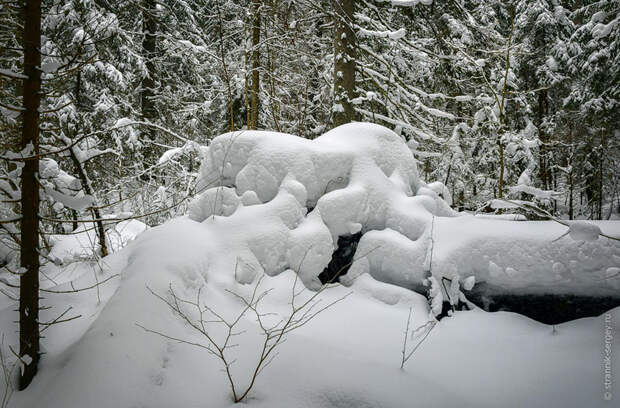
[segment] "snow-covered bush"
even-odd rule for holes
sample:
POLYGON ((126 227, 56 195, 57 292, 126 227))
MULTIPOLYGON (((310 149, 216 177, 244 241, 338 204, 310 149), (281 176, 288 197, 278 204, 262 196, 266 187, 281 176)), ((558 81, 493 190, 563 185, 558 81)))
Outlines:
POLYGON ((141 326, 145 331, 192 346, 201 348, 219 360, 226 374, 234 403, 244 401, 254 386, 259 375, 275 358, 280 345, 285 342, 289 334, 307 324, 321 313, 348 297, 346 295, 323 305, 320 293, 330 288, 328 283, 315 292, 309 292, 298 286, 298 277, 294 277, 290 298, 290 312, 283 316, 265 309, 263 302, 273 289, 264 287, 263 276, 257 278, 251 293, 248 297, 229 291, 229 295, 242 303, 239 310, 232 318, 227 318, 201 298, 201 288, 199 288, 195 300, 180 298, 171 286, 165 296, 150 292, 193 329, 202 338, 200 343, 176 337, 141 326), (238 337, 243 335, 242 320, 251 314, 259 325, 262 339, 255 365, 248 375, 249 379, 244 384, 234 377, 231 368, 236 359, 234 348, 239 345, 238 337))

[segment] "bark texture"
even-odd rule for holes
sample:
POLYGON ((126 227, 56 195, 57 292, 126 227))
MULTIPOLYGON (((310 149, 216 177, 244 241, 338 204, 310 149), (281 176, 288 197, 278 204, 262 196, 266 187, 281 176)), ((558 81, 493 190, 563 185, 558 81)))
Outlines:
POLYGON ((24 54, 24 74, 27 78, 23 82, 23 104, 22 147, 30 158, 26 160, 22 172, 22 188, 21 207, 22 211, 21 228, 21 243, 20 264, 24 273, 20 276, 19 322, 19 354, 24 364, 19 381, 19 389, 25 389, 31 382, 37 371, 40 350, 39 315, 39 221, 38 217, 40 197, 37 177, 39 164, 39 117, 41 78, 39 67, 41 63, 40 47, 41 29, 41 0, 29 0, 25 3, 23 36, 24 54))
POLYGON ((253 8, 252 31, 252 73, 250 101, 251 118, 250 129, 258 129, 259 115, 260 69, 260 49, 259 51, 261 18, 260 14, 261 10, 261 0, 252 0, 253 8))
POLYGON ((338 126, 356 120, 356 114, 352 101, 356 96, 355 76, 356 70, 356 36, 353 23, 353 17, 355 10, 355 0, 333 0, 335 24, 334 37, 334 94, 333 125, 338 126))

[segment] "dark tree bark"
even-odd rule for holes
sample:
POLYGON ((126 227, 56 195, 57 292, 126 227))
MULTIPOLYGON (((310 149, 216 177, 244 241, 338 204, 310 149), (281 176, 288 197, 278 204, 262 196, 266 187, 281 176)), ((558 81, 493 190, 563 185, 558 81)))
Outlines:
MULTIPOLYGON (((502 133, 504 130, 506 101, 508 93, 508 76, 511 64, 510 55, 512 46, 515 24, 515 13, 514 6, 510 6, 510 32, 508 40, 508 47, 506 53, 505 66, 503 84, 503 88, 499 110, 499 131, 497 135, 497 140, 499 151, 499 178, 497 188, 496 198, 503 199, 505 165, 504 156, 504 144, 502 141, 502 133)), ((502 214, 502 209, 500 208, 497 213, 502 214)))
POLYGON ((353 25, 353 17, 355 9, 355 0, 333 0, 334 8, 334 22, 335 26, 334 35, 334 102, 333 123, 335 127, 356 120, 356 115, 353 104, 351 102, 356 96, 356 85, 355 81, 356 65, 356 35, 353 25))
POLYGON ((235 130, 234 117, 234 103, 232 90, 231 83, 231 77, 228 71, 226 60, 226 54, 224 38, 224 34, 223 21, 219 3, 219 0, 217 0, 215 3, 218 19, 218 33, 220 45, 219 49, 224 77, 226 84, 227 88, 228 102, 229 107, 228 111, 229 117, 229 129, 231 132, 235 130))
POLYGON ((601 130, 601 140, 599 157, 598 192, 598 199, 597 201, 598 211, 597 215, 599 220, 603 219, 602 213, 603 199, 604 190, 603 186, 604 172, 604 162, 606 147, 606 142, 605 135, 603 130, 601 130))
MULTIPOLYGON (((145 60, 146 76, 142 79, 141 88, 141 110, 143 120, 147 122, 153 122, 156 117, 156 112, 154 99, 155 93, 155 83, 156 65, 155 61, 156 49, 156 34, 157 29, 156 14, 156 0, 144 0, 142 13, 143 19, 143 28, 144 36, 142 45, 143 55, 145 60)), ((149 127, 148 132, 148 137, 153 141, 155 137, 155 131, 149 127)))
POLYGON ((259 115, 260 69, 260 52, 259 47, 260 39, 260 35, 261 15, 260 17, 261 0, 252 0, 253 8, 252 31, 252 73, 250 101, 251 118, 250 129, 258 129, 259 115))
POLYGON ((573 174, 574 170, 573 166, 574 166, 573 160, 574 156, 573 146, 572 129, 568 133, 568 143, 570 147, 570 152, 568 158, 568 164, 571 168, 568 174, 569 194, 569 210, 568 212, 569 220, 574 220, 574 181, 573 174))
POLYGON ((550 186, 550 177, 548 167, 548 146, 547 148, 548 139, 542 127, 543 120, 546 113, 547 93, 544 90, 539 92, 538 97, 538 124, 539 138, 542 143, 539 150, 539 176, 541 180, 541 187, 546 190, 548 190, 550 186))
MULTIPOLYGON (((98 207, 98 202, 96 198, 91 209, 92 215, 95 220, 94 222, 96 226, 98 238, 100 243, 100 254, 103 258, 109 254, 107 246, 105 231, 102 219, 102 215, 98 207)), ((79 176, 81 182, 86 194, 96 197, 85 169, 84 164, 79 161, 73 149, 69 149, 70 155, 79 176)))
POLYGON ((39 117, 41 78, 39 67, 41 63, 40 47, 41 29, 41 0, 27 0, 25 4, 23 37, 24 55, 24 74, 27 78, 23 82, 23 104, 22 147, 31 158, 26 160, 22 172, 22 188, 21 207, 22 211, 21 228, 21 243, 20 264, 24 271, 20 277, 19 328, 20 357, 25 365, 20 375, 19 389, 25 389, 31 382, 37 371, 40 347, 39 343, 40 339, 38 315, 39 311, 39 222, 38 215, 40 198, 37 178, 39 162, 39 117))

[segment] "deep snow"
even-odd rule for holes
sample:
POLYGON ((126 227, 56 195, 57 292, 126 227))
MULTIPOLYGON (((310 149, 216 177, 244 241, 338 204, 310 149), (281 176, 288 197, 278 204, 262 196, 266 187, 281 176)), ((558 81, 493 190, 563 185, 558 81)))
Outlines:
MULTIPOLYGON (((329 261, 338 235, 364 232, 353 265, 341 284, 320 293, 323 305, 346 297, 288 336, 273 363, 262 372, 246 404, 258 407, 550 407, 597 407, 614 406, 603 399, 604 317, 586 318, 551 327, 512 313, 460 312, 439 321, 402 371, 399 367, 408 311, 413 308, 412 328, 434 319, 425 297, 405 288, 423 284, 427 275, 458 277, 465 286, 484 281, 523 291, 582 291, 589 294, 612 293, 618 289, 618 277, 605 275, 620 265, 619 245, 606 238, 577 240, 566 234, 567 228, 551 222, 526 222, 468 216, 452 212, 441 184, 426 184, 419 179, 411 152, 397 134, 377 125, 355 124, 340 127, 313 141, 267 132, 238 132, 217 137, 207 150, 199 186, 204 192, 193 201, 188 215, 147 230, 138 224, 127 225, 126 247, 98 262, 79 261, 53 267, 61 281, 44 287, 58 291, 84 287, 109 278, 99 289, 72 294, 45 294, 43 320, 53 319, 69 305, 82 318, 46 329, 39 374, 27 391, 13 394, 11 405, 20 408, 44 405, 50 408, 85 407, 225 407, 233 405, 221 363, 202 349, 147 332, 137 325, 192 342, 205 341, 150 292, 166 297, 170 287, 182 298, 195 299, 200 288, 203 301, 223 316, 231 319, 244 305, 230 291, 247 298, 261 275, 263 288, 272 290, 265 298, 260 312, 286 316, 289 308, 296 275, 309 288, 298 296, 307 299, 320 285, 317 277, 329 261)), ((249 313, 239 322, 244 332, 235 338, 239 346, 230 350, 233 375, 240 386, 247 383, 262 342, 256 321, 249 313)), ((14 303, 4 301, 0 319, 6 346, 17 344, 14 303)), ((619 364, 620 308, 610 311, 613 342, 612 366, 616 380, 619 364)), ((57 253, 74 254, 81 241, 79 235, 71 240, 57 239, 54 248, 57 253)), ((597 223, 606 234, 620 235, 620 222, 597 223)), ((207 323, 217 338, 224 334, 221 325, 207 323)))
MULTIPOLYGON (((409 306, 414 308, 414 327, 426 322, 429 312, 423 296, 363 275, 348 288, 340 286, 322 293, 326 302, 353 291, 351 295, 290 336, 271 366, 263 372, 247 404, 258 407, 438 407, 461 406, 484 407, 584 407, 613 406, 603 401, 602 356, 604 333, 602 318, 589 318, 551 327, 512 313, 461 312, 442 320, 401 372, 399 368, 403 336, 409 306)), ((142 331, 135 323, 193 340, 200 340, 147 291, 147 287, 163 294, 170 283, 184 295, 191 295, 202 284, 209 304, 232 315, 241 305, 223 290, 228 289, 247 294, 251 286, 235 283, 229 272, 217 275, 218 261, 210 262, 210 256, 224 250, 221 246, 211 246, 218 234, 206 226, 187 219, 178 219, 144 233, 126 249, 110 257, 109 268, 123 271, 122 279, 105 287, 102 302, 98 306, 93 293, 53 299, 55 305, 70 303, 85 318, 48 330, 44 344, 47 352, 42 361, 41 371, 28 391, 13 395, 14 407, 29 407, 42 402, 47 407, 232 407, 229 390, 218 361, 200 349, 176 343, 142 331), (113 287, 117 291, 107 300, 113 287)), ((250 318, 243 323, 248 330, 233 353, 238 359, 233 370, 241 383, 246 382, 260 342, 256 325, 250 318)), ((286 313, 294 275, 291 270, 264 281, 274 292, 266 298, 265 311, 286 313)), ((616 346, 620 324, 620 308, 611 311, 616 346)), ((2 328, 11 327, 7 310, 2 313, 2 328)), ((617 353, 613 355, 613 367, 620 367, 617 353)))

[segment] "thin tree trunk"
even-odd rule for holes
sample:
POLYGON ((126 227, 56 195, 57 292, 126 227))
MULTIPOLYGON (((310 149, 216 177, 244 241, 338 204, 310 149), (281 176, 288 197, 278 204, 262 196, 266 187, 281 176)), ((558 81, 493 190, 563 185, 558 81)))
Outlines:
POLYGON ((98 202, 96 198, 95 192, 92 186, 85 169, 84 164, 80 162, 72 147, 69 151, 73 162, 78 172, 79 177, 86 194, 91 195, 94 199, 93 206, 91 209, 93 217, 95 220, 100 247, 100 253, 103 258, 109 254, 107 247, 105 231, 101 213, 98 207, 98 202))
POLYGON ((603 152, 605 151, 605 145, 606 145, 603 131, 601 131, 601 146, 599 158, 599 173, 598 188, 599 192, 598 197, 598 219, 602 221, 603 192, 603 168, 604 156, 603 152))
POLYGON ((546 147, 547 139, 545 133, 542 127, 542 124, 544 116, 544 109, 546 98, 546 91, 539 91, 538 98, 538 125, 539 139, 541 143, 539 151, 539 176, 541 181, 541 185, 544 190, 549 190, 549 177, 547 165, 547 145, 546 147))
POLYGON ((25 389, 31 382, 37 371, 40 347, 39 343, 40 339, 38 315, 39 315, 39 222, 38 217, 40 199, 37 178, 39 162, 39 115, 41 80, 39 67, 41 63, 40 49, 41 27, 41 0, 27 0, 25 5, 23 38, 24 52, 24 74, 27 78, 23 82, 23 104, 22 149, 28 149, 27 155, 34 157, 26 160, 22 173, 22 190, 21 205, 22 211, 20 264, 24 271, 20 278, 20 295, 19 304, 20 326, 19 331, 20 357, 24 363, 19 382, 19 389, 25 389))
POLYGON ((574 220, 574 181, 573 177, 574 167, 573 169, 574 152, 572 132, 572 127, 570 127, 568 135, 569 150, 568 165, 571 171, 568 173, 569 193, 569 220, 574 220))
MULTIPOLYGON (((553 191, 557 191, 557 175, 556 170, 557 169, 553 168, 552 169, 550 172, 553 187, 553 191)), ((557 201, 555 198, 553 201, 553 210, 557 215, 557 201)))
MULTIPOLYGON (((94 218, 98 234, 100 245, 100 255, 105 258, 108 254, 105 231, 102 219, 101 213, 98 207, 98 201, 96 198, 95 192, 86 171, 85 165, 79 159, 75 152, 73 147, 70 147, 69 150, 72 160, 80 178, 81 183, 86 193, 94 198, 93 206, 91 210, 94 218)), ((80 77, 81 79, 80 71, 78 71, 75 92, 75 99, 77 103, 77 109, 80 110, 79 102, 81 99, 81 84, 80 77)), ((80 123, 76 128, 80 129, 80 123)))
POLYGON ((260 24, 261 20, 260 16, 261 0, 252 0, 253 6, 252 33, 252 75, 251 98, 250 108, 251 110, 251 129, 258 129, 259 113, 260 72, 260 52, 259 48, 260 38, 260 24))
MULTIPOLYGON (((156 11, 156 0, 144 0, 142 13, 143 21, 143 28, 144 36, 142 46, 143 56, 145 60, 146 76, 142 79, 141 88, 141 109, 142 117, 145 122, 153 122, 156 117, 155 103, 153 98, 155 94, 155 84, 156 64, 154 59, 156 52, 156 38, 157 24, 155 15, 156 11)), ((155 140, 155 130, 150 127, 147 130, 148 136, 151 140, 155 140)))
MULTIPOLYGON (((505 170, 504 157, 504 146, 502 142, 498 140, 499 148, 499 154, 500 168, 499 173, 498 190, 497 197, 500 199, 504 198, 503 197, 503 193, 504 175, 505 170)), ((500 214, 501 212, 501 208, 499 212, 500 214)))
POLYGON ((277 100, 276 95, 276 90, 274 80, 276 74, 275 70, 275 66, 273 58, 273 54, 268 44, 267 46, 267 62, 268 72, 269 98, 271 106, 270 108, 275 127, 278 132, 281 131, 278 118, 278 113, 279 109, 277 100))
POLYGON ((244 26, 244 39, 246 39, 244 42, 244 66, 245 70, 244 83, 244 89, 246 117, 246 125, 247 129, 251 129, 252 119, 250 105, 250 77, 249 56, 248 43, 247 39, 248 35, 247 31, 249 17, 245 19, 244 26))
POLYGON ((355 0, 334 0, 335 29, 334 44, 334 94, 333 123, 335 127, 356 120, 356 115, 352 101, 356 96, 356 85, 355 81, 356 65, 356 35, 353 26, 353 17, 355 9, 355 0))
POLYGON ((446 176, 444 182, 444 186, 447 186, 448 184, 451 172, 452 164, 452 160, 453 154, 450 159, 450 163, 448 167, 446 176))
POLYGON ((224 76, 225 82, 226 80, 228 98, 229 108, 229 128, 232 133, 235 129, 234 118, 234 104, 231 83, 231 79, 228 70, 226 60, 226 53, 224 47, 224 37, 223 24, 221 12, 219 2, 219 0, 215 2, 218 18, 218 33, 220 41, 220 54, 224 76))
POLYGON ((71 212, 73 218, 72 225, 72 231, 76 231, 79 226, 77 219, 78 220, 78 212, 72 209, 71 212))
MULTIPOLYGON (((507 83, 509 70, 510 70, 510 53, 512 44, 514 29, 514 6, 511 6, 511 29, 508 41, 508 45, 506 53, 506 60, 505 67, 503 88, 501 102, 499 108, 499 133, 497 138, 497 142, 499 146, 499 165, 500 163, 498 186, 497 198, 502 199, 503 197, 504 174, 505 170, 504 155, 504 147, 501 136, 505 119, 505 105, 508 89, 507 83)), ((499 209, 498 213, 502 213, 502 209, 499 209)))
POLYGON ((574 188, 573 175, 573 171, 571 167, 571 170, 569 174, 569 212, 568 217, 569 215, 569 220, 573 220, 574 218, 574 204, 573 200, 574 188))

